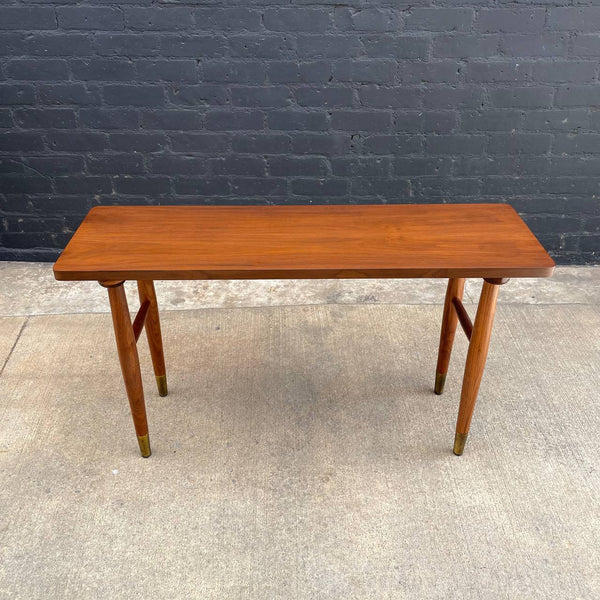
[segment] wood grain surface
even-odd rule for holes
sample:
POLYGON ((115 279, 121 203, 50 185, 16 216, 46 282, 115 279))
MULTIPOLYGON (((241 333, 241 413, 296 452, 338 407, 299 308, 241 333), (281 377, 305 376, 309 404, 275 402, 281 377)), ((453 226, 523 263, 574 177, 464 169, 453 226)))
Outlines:
POLYGON ((544 277, 552 274, 554 262, 512 207, 502 204, 432 204, 426 205, 278 206, 101 206, 90 211, 54 266, 55 277, 60 280, 262 279, 460 277, 544 277))

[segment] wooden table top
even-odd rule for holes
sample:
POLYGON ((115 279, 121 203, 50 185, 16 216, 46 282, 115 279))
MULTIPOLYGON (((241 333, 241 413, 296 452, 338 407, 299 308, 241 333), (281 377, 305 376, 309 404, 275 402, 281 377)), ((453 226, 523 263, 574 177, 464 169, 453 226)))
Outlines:
POLYGON ((361 278, 478 277, 543 277, 552 275, 554 262, 512 207, 502 204, 431 204, 423 205, 243 206, 98 206, 90 211, 53 267, 57 280, 214 279, 361 278))

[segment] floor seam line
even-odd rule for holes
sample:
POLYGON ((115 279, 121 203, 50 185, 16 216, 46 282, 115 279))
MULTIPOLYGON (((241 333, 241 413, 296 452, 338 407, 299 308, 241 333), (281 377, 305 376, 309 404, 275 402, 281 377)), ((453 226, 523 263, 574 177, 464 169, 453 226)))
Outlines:
POLYGON ((26 316, 24 321, 11 348, 5 360, 0 369, 0 377, 2 376, 7 365, 11 357, 16 346, 19 341, 24 330, 29 321, 30 316, 26 316))

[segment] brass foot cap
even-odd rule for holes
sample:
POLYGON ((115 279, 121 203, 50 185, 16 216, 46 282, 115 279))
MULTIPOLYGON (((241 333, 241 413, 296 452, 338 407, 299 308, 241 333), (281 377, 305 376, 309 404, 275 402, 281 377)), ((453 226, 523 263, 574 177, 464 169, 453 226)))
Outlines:
POLYGON ((457 433, 455 434, 455 438, 453 451, 455 455, 459 456, 463 454, 464 449, 466 441, 467 441, 468 433, 457 433))
POLYGON ((167 382, 166 375, 165 375, 156 376, 157 385, 159 394, 162 397, 167 396, 168 394, 167 382))
POLYGON ((440 395, 443 393, 446 377, 446 373, 436 373, 435 384, 434 390, 435 394, 440 395))
POLYGON ((149 435, 147 434, 142 436, 138 436, 138 442, 140 450, 142 457, 146 458, 151 455, 151 451, 149 439, 149 435))

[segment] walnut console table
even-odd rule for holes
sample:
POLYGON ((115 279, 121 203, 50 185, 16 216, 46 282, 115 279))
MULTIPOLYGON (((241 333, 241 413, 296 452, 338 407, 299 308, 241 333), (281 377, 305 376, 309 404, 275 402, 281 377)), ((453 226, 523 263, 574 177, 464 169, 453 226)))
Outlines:
POLYGON ((160 396, 167 395, 166 373, 154 280, 231 279, 409 278, 448 278, 435 381, 435 393, 442 394, 457 324, 461 324, 469 342, 453 450, 458 456, 463 452, 487 356, 499 287, 513 277, 550 277, 555 264, 516 212, 509 205, 493 204, 437 205, 286 206, 222 207, 129 206, 95 207, 90 211, 55 264, 54 273, 57 280, 96 280, 108 290, 119 358, 141 453, 145 458, 151 454, 141 375, 136 342, 145 326, 160 396), (461 301, 466 277, 485 279, 474 323, 470 319, 461 301), (125 280, 137 280, 141 307, 132 323, 123 284, 125 280))

